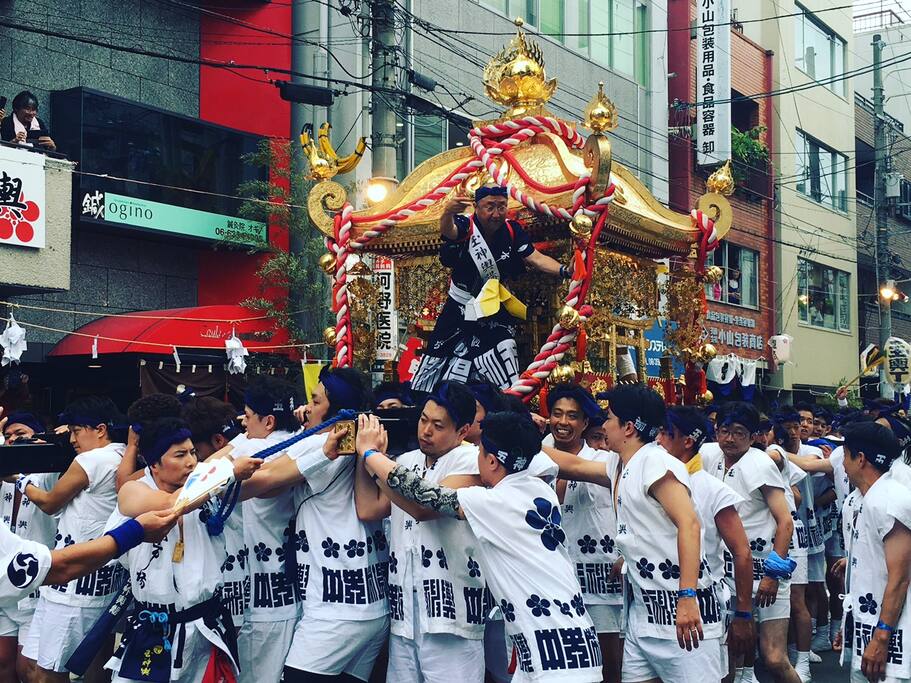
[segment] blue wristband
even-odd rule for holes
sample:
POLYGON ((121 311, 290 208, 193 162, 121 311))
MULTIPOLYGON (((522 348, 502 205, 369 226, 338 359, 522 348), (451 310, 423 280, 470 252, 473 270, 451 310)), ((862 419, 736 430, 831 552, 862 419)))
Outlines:
POLYGON ((890 634, 894 632, 894 627, 887 624, 881 620, 877 623, 876 628, 878 630, 882 630, 890 633, 890 634))
POLYGON ((678 590, 677 595, 678 599, 687 598, 697 598, 697 593, 695 589, 690 588, 678 590))
POLYGON ((364 453, 363 457, 365 460, 370 456, 377 453, 381 453, 382 452, 376 449, 367 449, 364 453))
POLYGON ((141 524, 135 519, 129 519, 117 527, 105 533, 114 539, 118 549, 118 557, 139 545, 144 541, 144 530, 141 524))
POLYGON ((734 613, 734 618, 738 619, 753 620, 753 613, 750 611, 746 611, 736 610, 734 613))

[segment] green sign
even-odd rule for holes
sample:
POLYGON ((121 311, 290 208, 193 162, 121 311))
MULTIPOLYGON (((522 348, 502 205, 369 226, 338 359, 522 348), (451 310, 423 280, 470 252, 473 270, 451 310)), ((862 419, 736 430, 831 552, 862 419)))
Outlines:
POLYGON ((141 199, 133 198, 107 192, 103 196, 104 207, 101 219, 111 223, 118 223, 156 231, 172 233, 193 237, 252 245, 263 245, 267 243, 267 227, 265 223, 141 199))

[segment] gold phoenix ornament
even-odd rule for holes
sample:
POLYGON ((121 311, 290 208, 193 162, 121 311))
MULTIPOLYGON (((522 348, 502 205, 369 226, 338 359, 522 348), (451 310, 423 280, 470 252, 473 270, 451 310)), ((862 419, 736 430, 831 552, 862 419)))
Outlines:
POLYGON ((547 80, 544 61, 540 46, 527 38, 521 29, 525 21, 518 17, 514 22, 517 27, 517 33, 510 43, 493 56, 483 71, 483 80, 487 96, 493 101, 509 108, 506 115, 511 117, 540 110, 553 94, 557 85, 557 79, 547 80))
POLYGON ((350 172, 357 166, 366 149, 365 138, 361 137, 356 144, 354 152, 344 157, 339 157, 329 138, 331 126, 327 121, 319 129, 317 140, 315 142, 310 133, 306 131, 301 133, 300 139, 303 150, 309 164, 310 171, 306 178, 312 180, 328 180, 339 174, 350 172))

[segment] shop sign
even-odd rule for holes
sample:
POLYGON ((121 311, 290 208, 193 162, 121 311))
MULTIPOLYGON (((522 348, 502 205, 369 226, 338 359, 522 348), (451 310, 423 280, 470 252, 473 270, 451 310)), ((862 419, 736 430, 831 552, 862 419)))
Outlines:
POLYGON ((267 228, 266 223, 141 199, 96 190, 84 193, 81 202, 81 215, 85 219, 135 227, 143 229, 217 241, 225 241, 254 246, 267 244, 267 228))
POLYGON ((722 163, 731 157, 731 51, 730 0, 701 0, 697 6, 697 59, 696 66, 697 78, 696 139, 697 163, 702 166, 722 163))
POLYGON ((0 243, 33 248, 44 248, 46 244, 45 160, 45 155, 4 146, 0 146, 0 243))

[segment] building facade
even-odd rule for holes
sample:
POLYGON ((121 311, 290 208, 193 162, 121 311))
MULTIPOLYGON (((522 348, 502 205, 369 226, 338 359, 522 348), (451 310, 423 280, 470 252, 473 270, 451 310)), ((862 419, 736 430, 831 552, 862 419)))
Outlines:
MULTIPOLYGON (((730 32, 730 86, 715 94, 717 99, 730 100, 731 139, 738 138, 742 145, 733 147, 731 157, 736 189, 730 199, 734 225, 717 250, 711 253, 708 263, 723 270, 721 282, 706 284, 706 340, 716 347, 718 355, 709 379, 729 380, 721 384, 710 382, 710 387, 729 396, 738 396, 741 382, 751 387, 768 381, 768 338, 775 333, 776 322, 773 178, 768 158, 773 138, 771 100, 746 96, 767 91, 772 76, 774 55, 751 40, 737 27, 714 26, 713 44, 720 31, 730 32)), ((670 208, 686 214, 695 207, 698 198, 706 192, 706 178, 719 164, 699 166, 697 155, 697 108, 691 105, 702 98, 697 94, 698 73, 703 67, 698 56, 699 33, 695 37, 686 29, 696 23, 701 6, 694 2, 676 2, 669 9, 668 51, 676 73, 669 81, 669 153, 671 172, 670 208)))
POLYGON ((744 35, 774 53, 771 87, 765 90, 774 94, 772 123, 772 155, 776 184, 775 234, 774 238, 776 333, 793 336, 791 361, 770 377, 770 385, 781 390, 798 392, 831 387, 856 374, 858 345, 857 268, 853 80, 847 76, 853 67, 854 43, 851 10, 817 0, 799 3, 733 2, 734 11, 743 24, 744 35))

